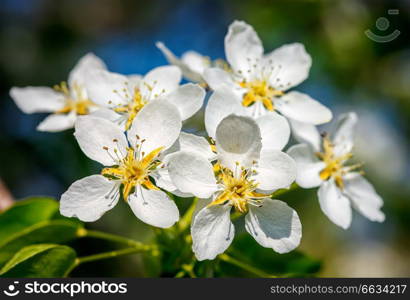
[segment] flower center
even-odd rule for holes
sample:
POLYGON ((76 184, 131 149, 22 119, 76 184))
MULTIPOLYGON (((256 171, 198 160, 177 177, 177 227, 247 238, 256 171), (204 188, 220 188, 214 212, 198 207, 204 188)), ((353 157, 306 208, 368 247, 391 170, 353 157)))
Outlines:
POLYGON ((145 152, 139 152, 140 146, 137 146, 137 150, 131 147, 127 148, 127 152, 124 158, 120 158, 117 148, 113 148, 114 155, 111 154, 108 147, 103 147, 114 160, 118 162, 116 166, 104 168, 101 173, 101 174, 110 179, 116 180, 120 180, 123 185, 123 197, 125 201, 137 185, 143 185, 145 188, 150 189, 159 190, 151 181, 149 177, 150 173, 158 167, 162 163, 158 160, 158 156, 164 147, 158 148, 145 155, 145 152))
POLYGON ((216 175, 218 183, 223 187, 216 198, 211 202, 210 206, 217 205, 221 205, 227 203, 235 208, 239 213, 246 213, 248 210, 248 204, 260 206, 260 199, 267 197, 266 195, 258 193, 255 191, 258 185, 250 176, 254 172, 250 169, 241 169, 240 175, 236 176, 234 172, 229 169, 221 166, 217 163, 214 167, 214 171, 216 175))
POLYGON ((139 112, 147 103, 147 101, 143 98, 141 93, 139 89, 135 87, 134 92, 132 99, 128 103, 128 104, 114 108, 114 112, 120 113, 127 114, 128 118, 126 122, 126 131, 130 128, 133 121, 136 116, 139 112))
POLYGON ((272 99, 277 96, 283 95, 283 92, 275 89, 268 84, 266 80, 255 80, 249 82, 243 81, 238 84, 243 88, 246 88, 247 90, 243 97, 242 104, 243 106, 248 107, 257 102, 261 102, 266 109, 270 111, 274 111, 275 109, 272 99))
POLYGON ((349 172, 356 169, 360 168, 363 164, 356 164, 348 166, 345 166, 345 163, 353 156, 350 152, 337 157, 334 152, 334 146, 326 135, 323 139, 323 152, 317 152, 316 154, 318 158, 322 160, 325 164, 325 168, 318 174, 322 180, 327 180, 333 178, 336 184, 340 189, 344 188, 343 176, 349 172))
POLYGON ((91 107, 96 105, 91 101, 84 95, 84 91, 80 85, 74 84, 70 91, 68 87, 66 82, 63 82, 59 85, 54 86, 55 90, 64 94, 65 96, 65 106, 61 109, 54 113, 61 114, 67 114, 73 111, 78 115, 85 115, 89 113, 91 107))

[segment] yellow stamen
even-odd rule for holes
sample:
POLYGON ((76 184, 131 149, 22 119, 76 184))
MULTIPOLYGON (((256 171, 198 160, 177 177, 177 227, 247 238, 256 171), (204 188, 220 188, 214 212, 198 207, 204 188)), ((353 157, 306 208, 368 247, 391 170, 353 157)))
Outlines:
POLYGON ((336 184, 340 189, 344 188, 343 176, 348 172, 360 168, 363 164, 357 164, 349 166, 345 166, 346 161, 347 161, 353 156, 350 152, 340 156, 336 156, 334 152, 334 146, 331 142, 326 135, 323 139, 323 152, 316 153, 317 157, 322 160, 325 164, 325 168, 318 174, 322 180, 327 180, 333 178, 336 184))
POLYGON ((72 87, 72 92, 71 94, 66 82, 63 82, 58 85, 54 86, 55 90, 64 94, 65 96, 65 106, 61 109, 56 111, 55 113, 60 114, 67 114, 73 111, 78 115, 85 115, 90 113, 90 107, 95 106, 95 103, 94 103, 84 96, 84 92, 81 86, 74 84, 72 87))
POLYGON ((249 178, 251 171, 243 169, 238 177, 230 170, 221 166, 219 163, 214 165, 214 171, 219 183, 225 188, 220 193, 208 206, 221 205, 227 203, 227 202, 236 209, 239 213, 247 213, 249 204, 258 204, 261 198, 269 197, 269 195, 262 194, 255 191, 257 187, 257 183, 253 180, 249 178))
POLYGON ((281 91, 275 89, 268 84, 266 80, 256 80, 248 82, 243 81, 238 84, 243 88, 246 88, 247 90, 243 97, 242 104, 243 106, 248 107, 257 102, 261 102, 266 109, 270 111, 274 111, 275 109, 272 99, 278 96, 282 96, 284 93, 281 91))
POLYGON ((127 105, 121 106, 114 108, 114 111, 120 113, 124 113, 128 114, 128 117, 125 128, 127 130, 130 128, 133 121, 136 116, 139 112, 146 104, 147 103, 143 98, 139 89, 135 87, 133 98, 127 105))
POLYGON ((151 181, 149 177, 150 172, 157 167, 160 163, 157 158, 164 147, 162 147, 155 149, 140 159, 139 154, 135 152, 134 148, 127 148, 127 155, 119 161, 119 165, 112 167, 104 168, 101 173, 104 176, 118 180, 121 180, 123 187, 123 196, 124 200, 127 200, 129 195, 137 185, 143 185, 145 188, 153 190, 159 190, 151 181))

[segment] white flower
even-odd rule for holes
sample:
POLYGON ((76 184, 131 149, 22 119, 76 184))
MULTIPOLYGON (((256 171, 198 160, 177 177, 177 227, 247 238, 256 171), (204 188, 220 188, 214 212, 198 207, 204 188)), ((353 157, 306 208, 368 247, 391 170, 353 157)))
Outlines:
POLYGON ((104 117, 122 126, 128 131, 134 119, 142 108, 152 100, 157 99, 171 103, 176 106, 180 113, 182 120, 187 119, 197 112, 202 106, 205 95, 205 90, 198 85, 190 83, 180 86, 181 76, 181 71, 176 66, 164 66, 153 69, 143 77, 136 75, 126 76, 104 70, 96 70, 88 74, 86 88, 90 97, 93 101, 106 108, 94 113, 100 117, 104 117))
POLYGON ((286 154, 278 150, 261 150, 261 139, 258 126, 252 119, 245 117, 230 115, 219 124, 216 134, 216 143, 214 148, 217 160, 212 164, 206 154, 201 155, 196 151, 185 150, 172 154, 169 160, 169 174, 176 187, 183 193, 189 193, 206 200, 202 200, 192 223, 191 230, 193 242, 193 250, 198 260, 213 259, 219 254, 225 251, 232 241, 234 236, 234 227, 230 219, 231 208, 234 207, 238 212, 246 214, 245 221, 246 230, 264 247, 271 248, 280 253, 289 252, 299 245, 301 234, 301 225, 297 213, 283 202, 270 199, 272 192, 278 189, 287 188, 294 181, 296 174, 296 167, 294 161, 286 154))
POLYGON ((54 132, 62 131, 73 127, 75 120, 78 115, 85 115, 97 109, 97 105, 90 100, 84 87, 87 72, 93 69, 106 69, 105 64, 97 57, 93 53, 89 53, 81 58, 69 75, 68 83, 64 82, 57 86, 53 89, 48 87, 23 87, 25 88, 14 87, 10 90, 10 94, 16 104, 26 114, 48 112, 52 114, 47 117, 38 125, 37 130, 41 131, 54 132))
POLYGON ((175 204, 166 194, 158 188, 152 179, 163 166, 161 152, 172 146, 178 137, 182 125, 180 115, 175 106, 165 101, 155 100, 146 105, 134 119, 133 124, 126 137, 121 128, 108 120, 93 116, 80 117, 75 124, 75 136, 83 152, 90 158, 106 166, 99 175, 94 175, 75 181, 62 196, 60 203, 60 211, 62 215, 70 217, 74 216, 83 221, 91 222, 98 219, 119 201, 121 190, 123 198, 130 206, 135 215, 141 220, 148 224, 163 228, 171 227, 179 218, 179 213, 175 204))
POLYGON ((210 67, 214 67, 223 69, 227 69, 227 65, 225 61, 219 59, 212 61, 209 57, 201 55, 200 53, 193 51, 188 51, 182 54, 181 58, 176 57, 162 42, 157 42, 156 45, 162 52, 169 63, 176 66, 180 68, 184 77, 189 80, 197 83, 206 84, 206 83, 203 77, 204 71, 210 67))
MULTIPOLYGON (((317 125, 330 121, 332 117, 331 111, 308 95, 295 91, 286 92, 287 90, 299 84, 307 78, 311 64, 311 58, 302 44, 297 43, 285 45, 265 55, 262 44, 257 34, 251 26, 241 21, 235 21, 230 26, 225 39, 225 52, 227 60, 230 65, 231 73, 218 68, 209 68, 204 71, 204 78, 210 87, 216 91, 224 89, 227 96, 220 100, 210 99, 206 113, 211 115, 218 111, 225 116, 224 111, 246 114, 254 118, 266 115, 275 115, 275 119, 282 118, 275 113, 277 112, 289 119, 317 125)), ((219 123, 220 119, 215 121, 214 128, 219 123)))
POLYGON ((345 229, 350 226, 352 218, 352 211, 351 206, 358 210, 362 215, 373 221, 383 222, 385 217, 381 209, 383 202, 381 198, 376 192, 373 187, 357 170, 362 164, 357 164, 347 165, 348 161, 352 156, 354 134, 357 121, 357 117, 355 113, 348 113, 340 117, 335 130, 331 136, 325 135, 322 138, 315 127, 297 123, 302 134, 298 138, 306 143, 293 146, 288 150, 288 154, 294 158, 297 164, 297 176, 296 181, 301 187, 308 188, 320 186, 318 193, 319 202, 322 210, 329 219, 337 225, 345 229))

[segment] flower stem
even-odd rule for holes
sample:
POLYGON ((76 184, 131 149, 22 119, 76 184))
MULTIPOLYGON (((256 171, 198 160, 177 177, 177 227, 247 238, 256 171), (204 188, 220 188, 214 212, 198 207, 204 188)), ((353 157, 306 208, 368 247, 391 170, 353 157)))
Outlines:
POLYGON ((254 274, 262 278, 275 278, 276 276, 271 275, 259 269, 249 265, 234 258, 226 254, 222 254, 218 256, 221 260, 236 266, 244 270, 254 274))
POLYGON ((113 234, 103 232, 99 231, 84 229, 86 228, 82 228, 78 230, 77 235, 79 237, 87 237, 101 239, 117 243, 119 243, 132 247, 136 248, 145 246, 147 246, 137 241, 127 238, 113 234))
POLYGON ((145 245, 141 247, 134 247, 126 248, 119 250, 110 251, 92 255, 81 257, 78 258, 77 266, 83 263, 85 263, 100 260, 107 259, 120 256, 125 255, 144 252, 153 249, 149 246, 145 245))
POLYGON ((178 224, 180 225, 178 225, 180 232, 186 231, 184 230, 191 224, 191 220, 197 204, 198 200, 199 199, 195 197, 193 200, 191 205, 187 210, 184 215, 180 220, 178 224))

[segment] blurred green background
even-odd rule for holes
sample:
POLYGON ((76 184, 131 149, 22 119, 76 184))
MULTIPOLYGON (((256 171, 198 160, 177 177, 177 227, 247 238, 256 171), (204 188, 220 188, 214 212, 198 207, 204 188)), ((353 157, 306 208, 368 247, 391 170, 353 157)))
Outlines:
MULTIPOLYGON (((345 277, 410 276, 410 188, 409 184, 410 98, 410 4, 409 0, 395 1, 356 1, 350 0, 330 1, 270 1, 264 0, 242 1, 135 1, 97 0, 91 1, 3 0, 0 9, 0 177, 16 199, 34 195, 48 195, 58 199, 71 183, 80 178, 100 171, 100 166, 86 158, 78 147, 72 135, 72 130, 60 133, 38 133, 35 128, 45 115, 26 115, 20 112, 7 93, 12 86, 51 86, 66 79, 69 71, 80 57, 90 51, 101 57, 112 71, 128 74, 143 73, 166 62, 154 43, 161 40, 178 55, 192 49, 214 58, 224 57, 223 41, 228 25, 235 19, 243 20, 251 24, 259 34, 267 52, 285 43, 302 42, 313 59, 311 76, 297 88, 332 108, 335 115, 353 109, 360 115, 357 136, 356 157, 365 163, 365 174, 385 200, 385 223, 373 223, 355 213, 352 227, 345 231, 332 224, 320 211, 315 190, 291 192, 281 198, 298 211, 303 225, 303 237, 299 250, 323 264, 319 276, 345 277), (390 43, 378 43, 369 39, 364 33, 368 28, 380 36, 385 36, 397 29, 402 33, 390 43), (376 20, 381 17, 389 19, 389 27, 383 31, 376 28, 376 20), (388 15, 388 9, 399 9, 399 15, 388 15)), ((123 202, 89 227, 119 234, 143 241, 150 239, 151 229, 136 219, 127 205, 123 202)), ((74 271, 73 276, 142 276, 141 256, 134 255, 86 265, 74 271)), ((85 240, 75 247, 83 255, 99 252, 108 247, 105 243, 85 240)), ((185 125, 186 130, 203 134, 202 116, 201 111, 185 125)), ((249 262, 257 253, 249 250, 249 262)), ((184 208, 186 204, 182 198, 177 204, 184 208)))

